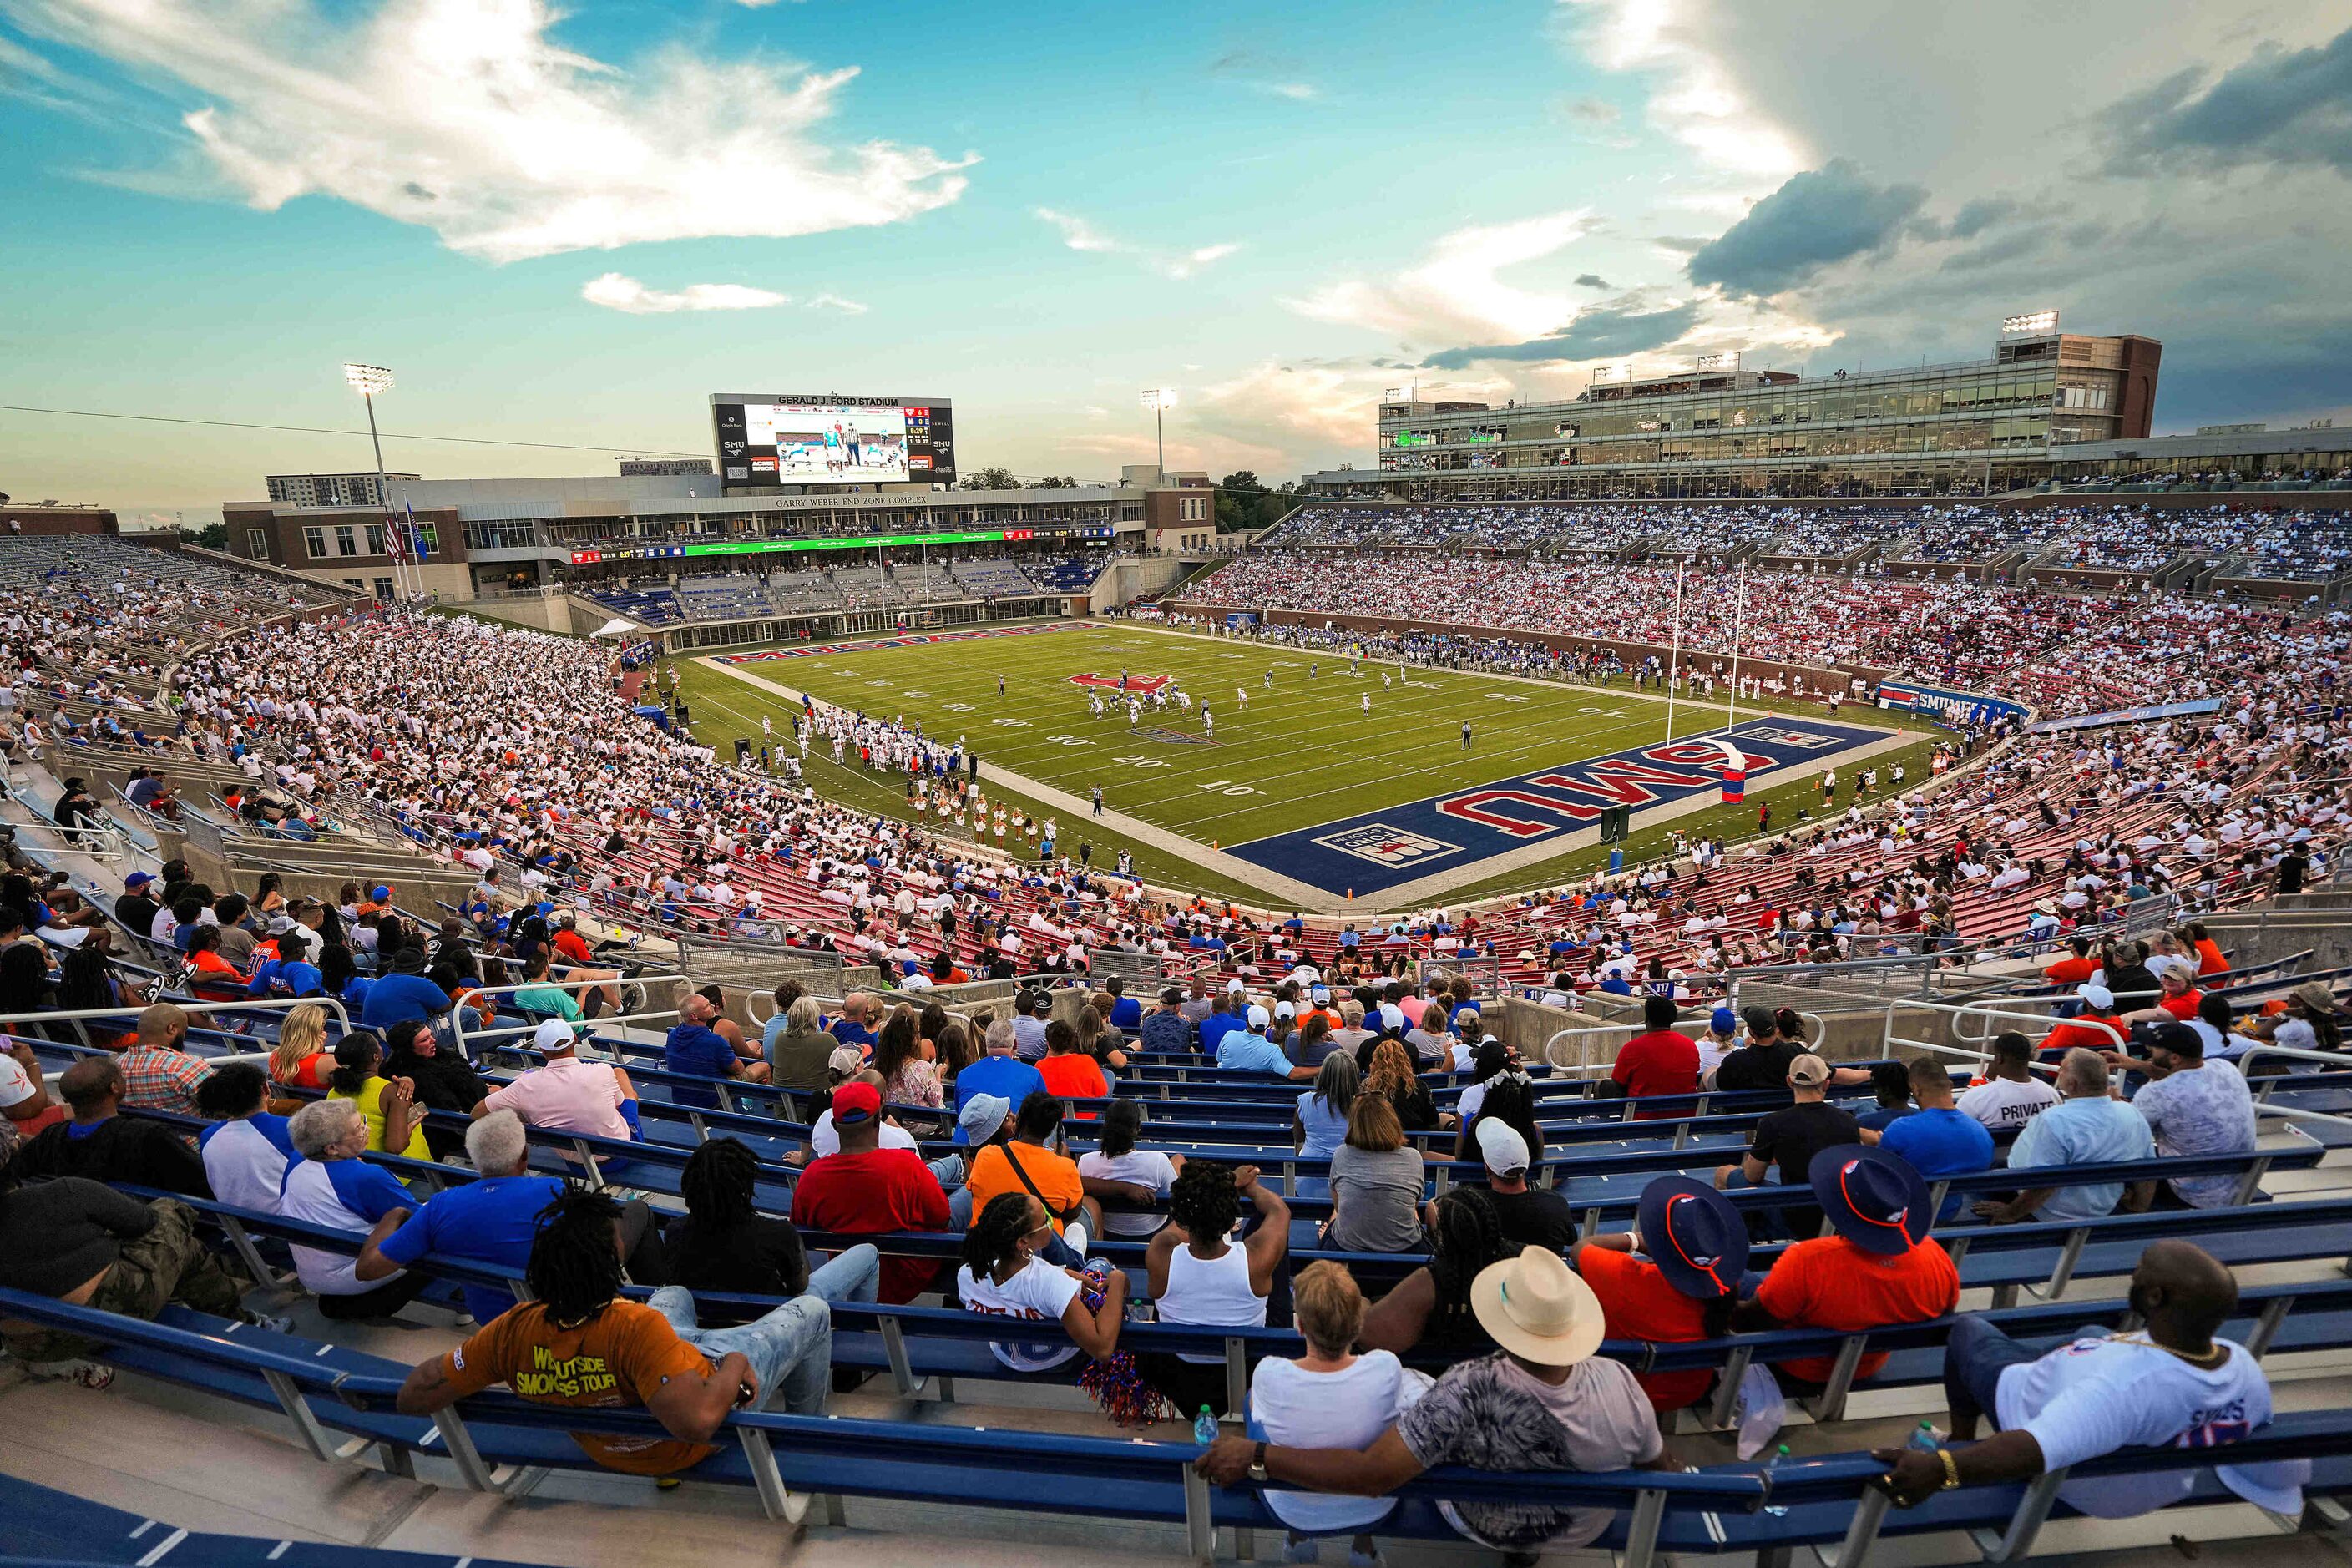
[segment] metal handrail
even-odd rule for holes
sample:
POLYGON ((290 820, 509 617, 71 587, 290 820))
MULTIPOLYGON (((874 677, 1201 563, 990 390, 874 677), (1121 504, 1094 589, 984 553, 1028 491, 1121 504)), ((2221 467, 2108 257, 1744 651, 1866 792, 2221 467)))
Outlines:
MULTIPOLYGON (((346 1032, 352 1026, 349 1013, 339 997, 324 994, 310 998, 262 998, 228 1002, 164 1000, 189 1015, 262 1011, 285 1011, 299 1005, 317 1005, 332 1013, 346 1032)), ((0 1014, 0 1032, 16 1033, 18 1025, 74 1022, 76 1033, 86 1046, 91 1045, 87 1029, 80 1026, 83 1020, 135 1016, 150 1003, 91 1009, 55 1010, 0 1014)))
MULTIPOLYGON (((459 1054, 472 1060, 473 1053, 467 1047, 467 1039, 483 1040, 533 1033, 539 1025, 498 1026, 471 1031, 466 1028, 464 1016, 470 1006, 472 998, 509 995, 525 989, 553 989, 561 991, 579 991, 609 985, 635 984, 643 987, 671 981, 691 992, 693 983, 684 974, 650 974, 628 978, 555 981, 551 978, 492 986, 467 987, 468 1003, 452 1007, 452 1040, 459 1054)), ((652 1009, 637 1014, 617 1015, 594 1020, 598 1026, 628 1024, 645 1020, 678 1017, 676 1006, 666 1009, 652 1009)))

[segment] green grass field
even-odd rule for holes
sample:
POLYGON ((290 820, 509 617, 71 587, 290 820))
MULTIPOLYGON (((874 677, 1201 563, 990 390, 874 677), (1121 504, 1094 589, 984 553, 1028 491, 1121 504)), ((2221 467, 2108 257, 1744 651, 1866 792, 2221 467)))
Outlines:
MULTIPOLYGON (((1004 769, 1082 797, 1099 784, 1109 807, 1203 845, 1233 845, 1666 738, 1665 703, 1629 689, 1557 685, 1387 666, 1350 673, 1345 658, 1313 657, 1279 646, 1202 639, 1119 625, 1093 624, 1028 635, 759 661, 732 668, 870 715, 919 722, 932 737, 963 740, 979 753, 989 794, 1023 804, 992 779, 1004 769), (1090 718, 1082 673, 1116 679, 1123 668, 1137 678, 1172 676, 1194 697, 1193 710, 1150 709, 1131 733, 1123 710, 1090 718), (1198 709, 1204 699, 1216 716, 1213 742, 1205 740, 1198 709), (1475 748, 1465 753, 1458 736, 1465 717, 1475 725, 1475 748)), ((677 660, 698 737, 729 753, 737 734, 758 741, 763 713, 787 736, 792 705, 770 691, 685 657, 677 660)), ((1091 841, 1098 867, 1126 847, 1144 877, 1173 886, 1266 902, 1256 889, 1063 813, 1065 853, 1091 841)), ((822 744, 811 752, 811 778, 820 792, 870 810, 903 812, 899 782, 835 765, 822 744)), ((1756 800, 1771 800, 1784 821, 1806 789, 1801 783, 1757 792, 1747 805, 1709 808, 1675 825, 1735 832, 1752 828, 1756 800)), ((1481 893, 1546 885, 1605 856, 1591 847, 1478 885, 1481 893)), ((1677 736, 1719 726, 1722 714, 1684 703, 1675 716, 1677 736)), ((1924 772, 1925 743, 1887 756, 1924 772)), ((1633 853, 1665 843, 1664 827, 1636 835, 1633 853)), ((1841 719, 1884 723, 1889 716, 1849 710, 1841 719)))

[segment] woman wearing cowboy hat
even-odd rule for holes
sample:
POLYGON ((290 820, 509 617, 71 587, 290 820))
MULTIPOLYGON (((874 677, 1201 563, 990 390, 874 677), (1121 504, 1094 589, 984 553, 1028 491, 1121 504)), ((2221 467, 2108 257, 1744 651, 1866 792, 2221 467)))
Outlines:
MULTIPOLYGON (((1482 1271, 1471 1286, 1472 1307, 1500 1352, 1454 1366, 1365 1449, 1291 1447, 1234 1436, 1221 1437, 1193 1463, 1214 1484, 1275 1480, 1318 1491, 1381 1497, 1435 1466, 1454 1465, 1504 1472, 1679 1468, 1667 1456, 1653 1410, 1629 1368, 1594 1354, 1603 1337, 1603 1309, 1590 1287, 1556 1254, 1533 1247, 1482 1271)), ((1464 1536, 1502 1552, 1507 1564, 1531 1564, 1544 1549, 1584 1546, 1607 1530, 1614 1510, 1541 1503, 1446 1502, 1438 1506, 1464 1536)))

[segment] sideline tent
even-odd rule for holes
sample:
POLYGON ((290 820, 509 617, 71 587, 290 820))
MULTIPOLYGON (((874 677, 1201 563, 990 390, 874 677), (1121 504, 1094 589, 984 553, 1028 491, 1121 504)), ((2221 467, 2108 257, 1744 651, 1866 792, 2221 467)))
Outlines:
POLYGON ((625 618, 616 617, 610 620, 591 635, 597 637, 624 636, 640 629, 635 624, 625 618))

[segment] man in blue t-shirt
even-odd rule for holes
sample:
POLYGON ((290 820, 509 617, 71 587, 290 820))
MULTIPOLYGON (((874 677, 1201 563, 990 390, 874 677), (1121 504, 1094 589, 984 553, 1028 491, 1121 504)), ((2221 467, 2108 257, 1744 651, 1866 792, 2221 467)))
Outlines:
MULTIPOLYGON (((541 1215, 565 1187, 562 1177, 528 1175, 528 1135, 518 1114, 502 1109, 471 1123, 466 1134, 467 1150, 482 1179, 443 1190, 420 1206, 378 1221, 356 1262, 354 1275, 362 1282, 378 1281, 421 1261, 427 1254, 520 1269, 525 1268, 541 1215)), ((466 1309, 483 1326, 516 1304, 510 1289, 468 1283, 463 1286, 466 1309)))
MULTIPOLYGON (((992 1022, 985 1035, 986 1056, 957 1073, 954 1083, 958 1115, 974 1096, 984 1093, 1018 1107, 1030 1093, 1047 1092, 1043 1076, 1035 1067, 1019 1059, 1015 1054, 1016 1038, 1011 1020, 1000 1019, 992 1022)), ((960 1124, 954 1141, 960 1144, 968 1141, 960 1124)))
POLYGON ((856 1046, 867 1054, 877 1042, 877 1036, 867 1025, 871 1003, 864 992, 852 992, 845 996, 841 1015, 829 1024, 828 1029, 842 1045, 856 1046))
MULTIPOLYGON (((740 1079, 764 1083, 769 1074, 768 1063, 740 1059, 725 1038, 709 1026, 717 1012, 708 998, 694 993, 679 1005, 679 1023, 666 1035, 663 1067, 669 1072, 713 1079, 740 1079)), ((678 1104, 708 1110, 719 1108, 717 1091, 691 1085, 672 1085, 672 1098, 678 1104)))
POLYGON ((1220 998, 1213 1011, 1200 1022, 1198 1029, 1201 1051, 1213 1057, 1218 1053, 1226 1034, 1245 1027, 1240 1014, 1243 1010, 1243 997, 1238 994, 1229 992, 1225 997, 1220 998))
POLYGON ((1272 1019, 1264 1006, 1253 1005, 1248 1008, 1244 1027, 1228 1031, 1218 1045, 1216 1061, 1219 1068, 1257 1072, 1296 1080, 1314 1079, 1318 1069, 1294 1066, 1281 1046, 1270 1039, 1265 1032, 1272 1019))
POLYGON ((1141 1024, 1143 1014, 1140 1001, 1125 995, 1123 980, 1116 975, 1105 980, 1105 988, 1114 1000, 1110 1016, 1107 1021, 1125 1037, 1132 1038, 1141 1024))
MULTIPOLYGON (((1956 1109, 1948 1071, 1937 1058, 1924 1055, 1914 1058, 1909 1067, 1910 1088, 1918 1110, 1891 1122, 1877 1136, 1878 1146, 1905 1159, 1931 1184, 1939 1177, 1977 1173, 1990 1168, 1994 1151, 1990 1134, 1981 1122, 1956 1109)), ((1961 1194, 1948 1195, 1937 1215, 1938 1224, 1948 1220, 1960 1210, 1961 1194)))
POLYGON ((421 947, 404 946, 391 955, 383 973, 368 987, 359 1020, 363 1026, 379 1031, 409 1018, 437 1019, 450 1011, 450 997, 425 975, 425 953, 421 947))

